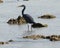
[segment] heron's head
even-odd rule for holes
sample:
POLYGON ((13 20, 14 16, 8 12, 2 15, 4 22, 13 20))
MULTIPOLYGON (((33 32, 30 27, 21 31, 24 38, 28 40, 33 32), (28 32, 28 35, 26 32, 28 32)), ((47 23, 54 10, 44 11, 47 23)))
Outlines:
POLYGON ((19 5, 21 6, 17 6, 20 7, 25 7, 25 5, 19 5))

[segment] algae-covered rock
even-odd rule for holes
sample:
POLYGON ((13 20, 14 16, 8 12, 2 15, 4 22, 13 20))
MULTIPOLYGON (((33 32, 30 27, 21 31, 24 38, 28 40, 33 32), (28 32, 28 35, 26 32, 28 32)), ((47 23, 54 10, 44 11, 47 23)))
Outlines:
POLYGON ((8 20, 8 22, 6 23, 11 24, 25 24, 26 22, 26 21, 23 17, 19 16, 18 17, 17 19, 12 19, 8 20))
POLYGON ((22 24, 26 23, 26 21, 23 17, 19 16, 17 19, 18 24, 22 24))
POLYGON ((47 14, 45 15, 43 15, 37 18, 49 19, 56 18, 56 16, 47 14))
POLYGON ((46 37, 42 35, 30 35, 32 36, 28 36, 22 37, 28 39, 33 39, 34 40, 42 38, 43 39, 46 37))

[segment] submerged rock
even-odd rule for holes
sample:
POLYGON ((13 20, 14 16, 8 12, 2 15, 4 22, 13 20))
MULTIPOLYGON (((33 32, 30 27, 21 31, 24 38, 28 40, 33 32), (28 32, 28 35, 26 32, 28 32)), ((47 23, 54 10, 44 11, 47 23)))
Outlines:
POLYGON ((43 39, 46 37, 42 35, 32 35, 30 36, 26 36, 22 38, 33 39, 34 40, 42 38, 43 39))
POLYGON ((22 24, 26 23, 26 20, 22 17, 20 16, 19 15, 17 19, 12 19, 8 20, 8 22, 6 23, 11 24, 22 24))
POLYGON ((44 25, 40 23, 35 23, 31 25, 31 27, 36 28, 47 27, 49 25, 46 24, 44 25))
POLYGON ((56 18, 56 16, 47 14, 48 15, 43 15, 40 17, 37 18, 49 19, 56 18))

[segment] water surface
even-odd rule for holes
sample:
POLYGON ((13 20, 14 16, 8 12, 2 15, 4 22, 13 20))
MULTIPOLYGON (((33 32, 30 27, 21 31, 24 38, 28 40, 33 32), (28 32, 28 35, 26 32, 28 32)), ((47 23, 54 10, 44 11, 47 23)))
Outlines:
POLYGON ((3 2, 5 3, 0 4, 0 41, 7 41, 11 39, 15 40, 16 42, 9 43, 8 45, 0 45, 1 48, 59 48, 60 46, 60 42, 59 41, 57 42, 50 42, 49 40, 43 39, 36 40, 28 39, 22 39, 23 36, 28 35, 36 34, 47 35, 52 35, 53 34, 60 35, 60 6, 59 8, 60 4, 60 0, 56 1, 57 0, 49 0, 51 1, 47 0, 45 0, 33 1, 35 0, 31 1, 33 0, 27 1, 18 1, 20 2, 14 1, 9 1, 9 2, 6 0, 3 2), (17 25, 10 25, 6 23, 10 18, 16 18, 20 15, 23 16, 21 14, 22 8, 19 8, 16 6, 20 5, 22 4, 26 5, 27 10, 26 8, 25 13, 29 14, 34 18, 35 22, 38 22, 44 24, 48 24, 48 27, 42 28, 36 28, 32 30, 34 31, 30 32, 27 32, 27 25, 29 24, 17 25), (45 14, 51 14, 56 16, 56 18, 54 19, 38 19, 37 17, 45 14))

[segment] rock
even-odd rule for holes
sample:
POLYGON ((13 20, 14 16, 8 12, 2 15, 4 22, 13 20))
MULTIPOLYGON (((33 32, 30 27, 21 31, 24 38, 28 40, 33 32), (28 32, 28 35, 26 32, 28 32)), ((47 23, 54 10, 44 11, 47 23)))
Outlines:
POLYGON ((51 36, 46 36, 45 39, 50 39, 51 36))
POLYGON ((7 42, 5 42, 5 44, 10 44, 7 42))
POLYGON ((19 16, 18 17, 17 19, 12 19, 8 20, 8 22, 6 23, 11 24, 25 24, 26 22, 26 21, 23 17, 19 16))
POLYGON ((8 44, 8 42, 0 42, 1 45, 6 44, 8 44))
POLYGON ((13 19, 11 19, 6 23, 11 24, 16 24, 17 22, 17 20, 13 19))
POLYGON ((4 42, 0 42, 0 44, 2 44, 3 46, 4 42))
POLYGON ((60 38, 56 37, 52 37, 51 39, 50 37, 50 41, 60 41, 60 38))
POLYGON ((60 41, 60 36, 59 38, 60 35, 53 35, 50 37, 50 41, 60 41))
POLYGON ((26 23, 26 21, 23 17, 19 16, 17 19, 18 24, 22 24, 26 23))
POLYGON ((49 36, 39 35, 30 35, 32 36, 27 36, 23 37, 23 38, 36 40, 39 39, 49 39, 51 41, 60 41, 60 35, 53 35, 49 36))
POLYGON ((60 35, 52 35, 50 36, 46 36, 46 39, 49 39, 51 41, 60 41, 60 35))
POLYGON ((49 19, 56 18, 56 16, 47 14, 48 15, 43 15, 40 17, 37 18, 49 19))
POLYGON ((21 18, 20 14, 17 19, 18 20, 22 19, 21 18))
POLYGON ((47 27, 49 25, 46 24, 44 25, 40 23, 35 23, 31 25, 31 27, 36 28, 47 27))
POLYGON ((30 36, 26 36, 22 38, 33 39, 34 40, 42 38, 43 39, 46 37, 42 35, 32 35, 30 36))
POLYGON ((14 42, 14 40, 10 40, 7 42, 14 42))

